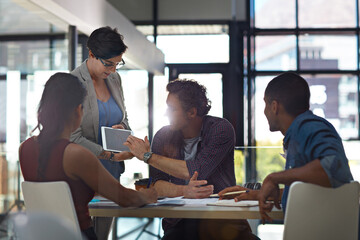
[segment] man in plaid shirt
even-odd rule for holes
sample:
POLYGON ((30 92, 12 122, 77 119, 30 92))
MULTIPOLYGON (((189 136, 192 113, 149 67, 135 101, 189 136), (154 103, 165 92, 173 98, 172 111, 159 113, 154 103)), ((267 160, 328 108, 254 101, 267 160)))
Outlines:
MULTIPOLYGON (((235 185, 234 158, 235 133, 231 124, 225 119, 207 115, 211 107, 210 102, 206 96, 206 88, 192 80, 174 80, 167 85, 168 96, 167 101, 170 124, 159 130, 154 137, 152 144, 151 151, 149 141, 130 136, 126 144, 137 158, 151 165, 150 170, 155 182, 154 186, 160 196, 174 197, 181 196, 188 198, 205 198, 210 196, 213 192, 217 193, 227 187, 235 185)), ((163 219, 164 239, 255 239, 246 220, 225 220, 175 219, 163 219)))

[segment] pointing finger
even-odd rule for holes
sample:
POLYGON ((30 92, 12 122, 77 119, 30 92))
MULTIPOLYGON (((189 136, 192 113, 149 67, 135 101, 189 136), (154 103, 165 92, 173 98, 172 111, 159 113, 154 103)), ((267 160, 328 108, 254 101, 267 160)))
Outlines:
POLYGON ((194 181, 197 180, 198 174, 198 173, 196 170, 193 175, 190 180, 190 181, 194 181))

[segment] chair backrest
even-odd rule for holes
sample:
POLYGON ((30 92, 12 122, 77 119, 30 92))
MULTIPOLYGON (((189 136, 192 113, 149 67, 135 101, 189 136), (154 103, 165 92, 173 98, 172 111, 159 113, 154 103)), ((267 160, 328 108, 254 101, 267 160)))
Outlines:
POLYGON ((53 214, 44 212, 33 212, 24 214, 23 212, 19 212, 10 215, 9 223, 12 223, 14 234, 16 240, 65 240, 78 240, 79 238, 78 232, 75 231, 71 222, 65 219, 53 214))
POLYGON ((69 221, 70 221, 76 233, 78 233, 79 239, 81 239, 81 232, 74 205, 70 189, 67 183, 63 181, 51 182, 33 182, 23 181, 22 184, 22 188, 24 199, 26 211, 30 213, 41 212, 45 212, 53 214, 69 221))
POLYGON ((291 185, 288 197, 284 225, 285 223, 283 240, 314 239, 318 239, 337 240, 342 239, 353 240, 358 239, 359 203, 359 182, 352 182, 337 188, 327 188, 312 184, 300 182, 295 182, 291 185))

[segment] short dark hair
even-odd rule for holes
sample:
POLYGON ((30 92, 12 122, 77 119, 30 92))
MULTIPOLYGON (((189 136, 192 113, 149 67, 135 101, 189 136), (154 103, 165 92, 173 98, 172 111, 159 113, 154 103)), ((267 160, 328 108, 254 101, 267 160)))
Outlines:
POLYGON ((305 79, 298 75, 290 72, 286 72, 278 76, 271 80, 266 88, 265 93, 265 97, 270 101, 276 100, 283 105, 287 113, 293 116, 296 116, 308 110, 310 106, 310 91, 309 86, 305 79))
POLYGON ((87 48, 97 57, 105 59, 109 59, 118 56, 122 54, 126 51, 127 47, 124 43, 123 40, 124 37, 119 33, 116 28, 112 29, 111 27, 107 26, 103 27, 97 29, 92 32, 88 39, 87 44, 87 48))
POLYGON ((197 115, 201 117, 205 116, 211 108, 211 104, 210 100, 206 97, 207 91, 205 87, 194 80, 182 79, 176 79, 167 84, 167 91, 172 94, 176 94, 178 97, 184 110, 187 111, 194 107, 197 109, 197 115))

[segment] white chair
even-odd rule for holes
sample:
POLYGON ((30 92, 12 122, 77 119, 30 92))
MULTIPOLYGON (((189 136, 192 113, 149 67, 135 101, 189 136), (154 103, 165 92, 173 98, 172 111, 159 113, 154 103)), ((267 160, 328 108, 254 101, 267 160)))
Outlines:
POLYGON ((49 213, 70 221, 71 225, 76 233, 78 237, 77 239, 82 239, 81 231, 79 225, 70 189, 67 183, 63 181, 53 182, 30 182, 26 181, 22 183, 22 188, 24 199, 25 204, 26 212, 30 213, 34 213, 45 212, 49 213))
POLYGON ((312 184, 300 182, 295 182, 291 185, 288 197, 284 223, 284 231, 283 240, 305 240, 317 239, 337 240, 341 239, 352 240, 358 239, 359 203, 359 182, 352 182, 337 188, 327 188, 312 184))
POLYGON ((75 240, 79 239, 78 233, 74 229, 70 221, 50 213, 43 212, 31 213, 19 213, 11 214, 10 223, 12 223, 14 236, 9 236, 11 237, 6 239, 13 239, 13 237, 18 240, 65 240, 75 240))

